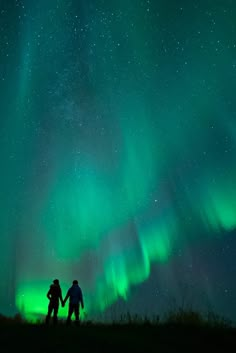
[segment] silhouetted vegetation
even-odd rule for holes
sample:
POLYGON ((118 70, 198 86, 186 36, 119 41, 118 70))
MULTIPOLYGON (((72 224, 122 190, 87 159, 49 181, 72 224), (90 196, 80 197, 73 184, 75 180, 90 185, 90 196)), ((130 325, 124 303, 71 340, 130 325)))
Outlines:
MULTIPOLYGON (((151 318, 146 316, 142 316, 137 314, 131 314, 129 311, 125 314, 121 314, 120 318, 111 322, 95 321, 89 320, 87 319, 83 321, 81 325, 86 326, 112 326, 116 325, 133 326, 137 325, 162 326, 169 326, 173 325, 180 326, 191 326, 209 328, 234 328, 234 325, 232 321, 221 316, 215 313, 210 311, 204 314, 200 312, 190 309, 186 309, 180 308, 176 310, 170 311, 164 315, 162 319, 157 315, 156 315, 151 318)), ((19 312, 12 317, 8 317, 0 314, 0 324, 16 324, 35 325, 44 325, 45 321, 44 317, 38 319, 37 322, 31 322, 26 320, 19 312)), ((66 320, 60 319, 57 324, 63 325, 66 320)))
POLYGON ((216 327, 221 328, 228 328, 233 327, 233 322, 225 318, 210 311, 205 314, 190 309, 188 310, 184 310, 180 308, 176 311, 170 311, 166 316, 164 320, 164 323, 170 325, 183 325, 188 326, 207 327, 212 328, 216 327))
POLYGON ((27 320, 23 318, 21 314, 19 313, 16 314, 12 317, 8 317, 1 314, 0 315, 0 324, 4 324, 8 325, 13 324, 26 324, 27 322, 27 320))
POLYGON ((234 351, 236 348, 235 338, 236 334, 236 329, 232 322, 217 315, 211 312, 204 314, 191 310, 185 310, 181 309, 167 313, 162 319, 158 316, 154 316, 152 319, 128 313, 121 316, 119 320, 114 321, 110 323, 100 322, 94 322, 90 320, 84 320, 78 328, 74 323, 69 328, 64 320, 59 320, 57 325, 51 324, 47 326, 44 319, 40 319, 37 323, 31 323, 27 321, 19 314, 11 318, 0 315, 1 332, 0 347, 0 351, 7 352, 15 352, 15 346, 17 341, 17 349, 27 352, 47 352, 55 351, 58 353, 67 351, 80 352, 161 352, 198 352, 202 350, 212 352, 234 351))

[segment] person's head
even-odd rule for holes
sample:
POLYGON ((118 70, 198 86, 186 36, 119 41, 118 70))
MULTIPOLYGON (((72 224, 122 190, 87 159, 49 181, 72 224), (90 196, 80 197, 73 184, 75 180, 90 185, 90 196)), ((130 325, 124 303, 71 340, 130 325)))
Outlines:
POLYGON ((59 280, 58 279, 54 279, 53 282, 55 285, 59 285, 59 280))
POLYGON ((78 285, 78 280, 73 280, 73 285, 78 285))

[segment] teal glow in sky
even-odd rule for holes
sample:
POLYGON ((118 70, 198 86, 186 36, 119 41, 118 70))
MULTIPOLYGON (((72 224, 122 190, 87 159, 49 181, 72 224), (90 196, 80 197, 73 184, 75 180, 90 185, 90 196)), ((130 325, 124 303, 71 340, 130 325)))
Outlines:
MULTIPOLYGON (((230 0, 182 0, 177 1, 151 0, 112 1, 104 0, 39 0, 0 0, 0 132, 1 154, 0 197, 2 205, 0 217, 0 245, 1 249, 0 272, 0 312, 10 314, 19 311, 28 317, 47 314, 46 292, 52 280, 59 277, 64 294, 74 278, 78 280, 84 292, 86 311, 89 318, 103 313, 112 305, 118 305, 118 314, 122 309, 151 314, 169 308, 170 300, 181 298, 183 285, 193 288, 191 294, 201 299, 197 302, 236 319, 235 290, 236 168, 236 24, 236 4, 230 0)), ((67 308, 59 310, 59 316, 65 316, 67 308)))

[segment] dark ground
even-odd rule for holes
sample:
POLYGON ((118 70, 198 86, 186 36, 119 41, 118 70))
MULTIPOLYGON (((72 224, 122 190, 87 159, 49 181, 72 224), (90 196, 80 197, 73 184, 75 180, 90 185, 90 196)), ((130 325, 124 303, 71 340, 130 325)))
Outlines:
POLYGON ((102 353, 125 352, 148 352, 170 353, 179 352, 183 353, 202 352, 213 352, 232 353, 236 352, 236 328, 208 328, 183 326, 153 325, 112 325, 108 326, 98 325, 86 325, 66 327, 64 324, 59 324, 56 328, 52 326, 25 324, 0 325, 0 353, 19 352, 38 352, 42 353, 55 352, 69 352, 73 353, 80 352, 102 353))

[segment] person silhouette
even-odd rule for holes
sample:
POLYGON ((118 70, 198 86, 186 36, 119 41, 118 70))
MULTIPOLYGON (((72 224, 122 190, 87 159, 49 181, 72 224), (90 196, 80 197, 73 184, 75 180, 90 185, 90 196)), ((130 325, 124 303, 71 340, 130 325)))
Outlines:
POLYGON ((68 298, 69 298, 69 303, 67 319, 66 323, 67 323, 68 326, 71 322, 71 319, 73 312, 75 316, 75 322, 78 326, 80 323, 80 304, 83 310, 84 308, 84 303, 82 290, 80 286, 79 287, 78 282, 77 280, 73 280, 72 285, 68 290, 65 298, 63 302, 64 306, 65 305, 68 298))
POLYGON ((52 314, 53 312, 53 324, 57 324, 58 320, 58 316, 59 302, 60 301, 62 306, 64 306, 63 300, 62 297, 62 291, 58 279, 54 279, 53 282, 53 284, 51 284, 49 289, 47 293, 47 298, 49 299, 48 310, 46 317, 46 324, 48 324, 50 320, 52 314))

